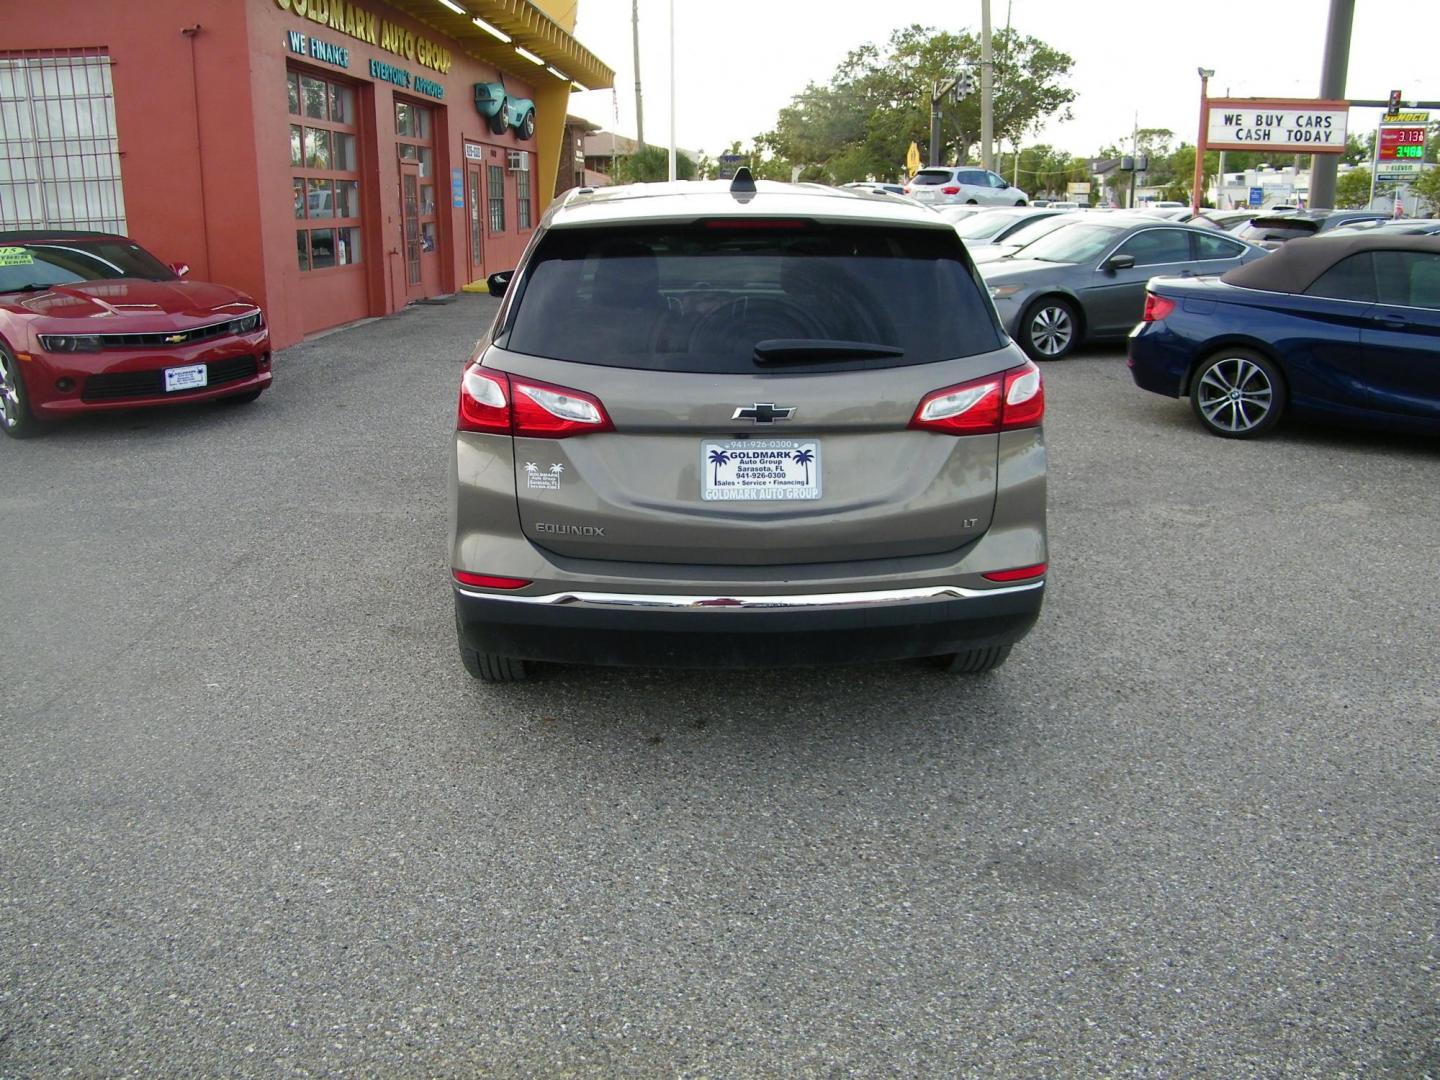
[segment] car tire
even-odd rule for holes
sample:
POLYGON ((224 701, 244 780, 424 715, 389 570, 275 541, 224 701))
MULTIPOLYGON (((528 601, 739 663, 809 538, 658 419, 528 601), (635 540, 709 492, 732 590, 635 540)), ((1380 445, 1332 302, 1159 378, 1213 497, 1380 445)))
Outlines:
POLYGON ((1016 201, 1015 206, 1019 207, 1023 207, 1027 205, 1025 199, 1021 199, 1016 201))
POLYGON ((1204 427, 1213 434, 1226 438, 1242 439, 1259 437, 1272 430, 1283 415, 1287 395, 1283 377, 1272 361, 1255 351, 1242 348, 1220 350, 1206 358, 1196 370, 1190 385, 1190 398, 1193 411, 1204 427))
POLYGON ((535 130, 535 109, 529 109, 523 117, 520 124, 517 128, 517 134, 520 139, 528 141, 533 137, 535 130))
POLYGON ((993 670, 1003 665, 1008 658, 1012 649, 1011 644, 956 653, 932 658, 936 667, 950 674, 982 674, 993 670))
POLYGON ((1039 298, 1027 308, 1019 324, 1018 342, 1029 357, 1035 361, 1064 359, 1071 354, 1080 341, 1081 328, 1078 313, 1073 303, 1058 296, 1039 298))
POLYGON ((462 663, 471 676, 483 682, 497 684, 525 681, 528 677, 527 665, 523 660, 486 653, 481 653, 471 648, 462 640, 459 644, 462 663))
POLYGON ((499 103, 496 111, 487 121, 490 132, 496 135, 503 135, 506 131, 508 125, 505 116, 506 99, 502 98, 499 103))
POLYGON ((32 437, 39 432, 41 425, 32 414, 18 362, 8 348, 0 344, 0 426, 6 435, 12 438, 20 439, 32 437))
POLYGON ((242 393, 228 396, 218 399, 220 404, 229 405, 240 405, 252 403, 259 398, 264 388, 258 388, 242 393))
POLYGON ((966 205, 978 205, 978 201, 974 199, 970 199, 966 201, 966 205))

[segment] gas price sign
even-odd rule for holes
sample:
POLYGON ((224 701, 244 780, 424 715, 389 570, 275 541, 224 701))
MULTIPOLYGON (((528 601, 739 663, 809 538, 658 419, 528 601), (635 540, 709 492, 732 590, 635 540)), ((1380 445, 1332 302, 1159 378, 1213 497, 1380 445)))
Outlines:
POLYGON ((1426 128, 1418 125, 1386 125, 1381 127, 1380 140, 1380 161, 1423 161, 1426 136, 1426 128))

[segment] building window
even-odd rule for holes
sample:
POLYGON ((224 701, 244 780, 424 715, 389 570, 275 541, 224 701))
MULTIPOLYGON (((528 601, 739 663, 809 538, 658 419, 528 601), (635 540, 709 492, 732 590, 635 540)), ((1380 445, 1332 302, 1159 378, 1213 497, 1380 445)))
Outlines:
POLYGON ((0 229, 83 228, 125 234, 126 222, 115 124, 114 99, 109 56, 101 50, 39 57, 0 53, 0 229))
POLYGON ((287 73, 288 103, 292 120, 289 133, 298 268, 304 272, 360 263, 361 259, 360 184, 354 89, 351 85, 292 70, 287 73))
POLYGON ((529 168, 530 156, 527 151, 512 151, 517 179, 517 230, 529 230, 533 226, 532 216, 531 173, 529 168))
POLYGON ((505 228, 504 193, 505 169, 500 165, 490 164, 487 168, 487 199, 489 210, 490 233, 495 234, 503 233, 505 228))

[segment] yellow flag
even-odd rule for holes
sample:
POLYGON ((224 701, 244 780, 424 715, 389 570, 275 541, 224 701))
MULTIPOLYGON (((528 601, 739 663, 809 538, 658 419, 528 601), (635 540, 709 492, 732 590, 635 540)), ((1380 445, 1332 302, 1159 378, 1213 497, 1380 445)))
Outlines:
POLYGON ((921 167, 921 159, 917 144, 913 141, 909 147, 906 159, 906 163, 909 175, 912 177, 918 172, 921 167))

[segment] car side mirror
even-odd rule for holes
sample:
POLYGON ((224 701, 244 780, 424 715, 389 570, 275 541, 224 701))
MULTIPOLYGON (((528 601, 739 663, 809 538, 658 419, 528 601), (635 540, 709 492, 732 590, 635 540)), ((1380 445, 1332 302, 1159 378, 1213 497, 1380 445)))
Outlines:
POLYGON ((1002 178, 999 185, 1000 189, 1008 189, 1010 186, 1010 184, 1002 178))
POLYGON ((168 264, 173 273, 178 277, 182 278, 188 275, 190 271, 190 266, 186 263, 177 262, 168 264))
POLYGON ((490 294, 498 298, 504 296, 514 273, 514 269, 491 274, 487 277, 486 282, 490 294))
POLYGON ((1132 255, 1124 254, 1116 254, 1107 259, 1101 268, 1110 271, 1129 269, 1135 267, 1135 260, 1132 255))

